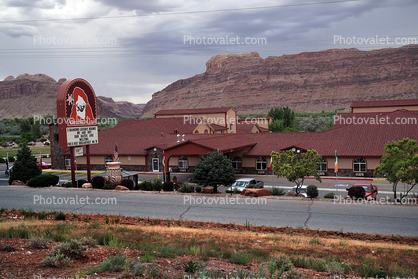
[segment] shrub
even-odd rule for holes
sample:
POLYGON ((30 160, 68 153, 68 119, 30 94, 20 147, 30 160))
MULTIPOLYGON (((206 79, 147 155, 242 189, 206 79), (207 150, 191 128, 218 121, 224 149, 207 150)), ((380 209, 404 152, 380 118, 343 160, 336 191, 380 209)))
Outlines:
POLYGON ((316 198, 319 195, 318 190, 316 185, 309 185, 307 188, 307 196, 312 199, 312 198, 316 198))
POLYGON ((285 270, 283 271, 288 271, 294 268, 294 264, 293 266, 292 262, 289 257, 285 256, 282 256, 277 259, 277 269, 279 269, 283 268, 285 270))
POLYGON ((285 195, 285 190, 283 188, 277 187, 273 187, 271 193, 272 191, 272 195, 275 196, 281 196, 285 195))
POLYGON ((325 193, 324 198, 330 199, 334 199, 335 195, 336 197, 335 193, 331 192, 326 194, 325 193))
POLYGON ((97 241, 98 245, 102 245, 103 246, 108 245, 110 241, 114 238, 112 233, 107 232, 103 234, 103 233, 93 235, 93 239, 95 239, 97 241))
POLYGON ((161 179, 154 179, 152 183, 152 187, 154 191, 161 191, 161 190, 163 186, 161 179))
POLYGON ((47 187, 53 185, 57 185, 59 181, 59 176, 51 174, 41 174, 29 180, 28 185, 32 187, 47 187))
POLYGON ((85 246, 94 247, 98 246, 97 245, 97 241, 91 237, 90 236, 88 237, 84 237, 80 239, 80 243, 85 246))
POLYGON ((153 183, 150 181, 145 180, 143 181, 139 184, 139 189, 145 191, 152 191, 153 189, 153 183))
POLYGON ((73 262, 70 258, 62 254, 58 254, 53 256, 48 256, 40 262, 43 264, 49 267, 59 267, 68 266, 72 264, 73 262))
POLYGON ((198 193, 200 193, 202 191, 202 187, 200 186, 196 186, 195 188, 195 192, 198 193))
POLYGON ((111 190, 115 189, 115 185, 111 184, 112 183, 108 183, 104 185, 103 188, 103 189, 107 190, 111 190))
POLYGON ((163 191, 173 191, 174 189, 174 183, 170 181, 167 181, 163 183, 163 191))
POLYGON ((247 265, 251 257, 249 254, 241 252, 237 252, 233 254, 229 261, 230 263, 243 265, 247 265))
POLYGON ((9 162, 15 162, 15 157, 13 156, 9 156, 8 158, 9 162))
POLYGON ((130 179, 122 179, 121 183, 119 184, 126 187, 130 190, 132 190, 134 187, 134 182, 130 179))
POLYGON ((77 259, 82 257, 83 256, 83 252, 88 248, 82 244, 79 240, 75 239, 72 239, 65 243, 62 243, 54 247, 49 254, 49 256, 55 256, 60 254, 70 258, 75 258, 77 259))
POLYGON ((94 177, 93 177, 91 181, 92 185, 93 188, 98 189, 103 189, 103 188, 105 184, 105 178, 100 176, 96 176, 94 177))
POLYGON ((6 162, 3 158, 0 158, 0 163, 2 164, 6 162))
POLYGON ((64 213, 60 211, 60 212, 55 215, 55 220, 65 220, 66 218, 65 214, 64 213))
POLYGON ((184 193, 190 193, 194 192, 194 190, 192 186, 190 186, 187 182, 183 182, 179 184, 179 188, 178 191, 184 193))
POLYGON ((49 241, 43 238, 33 238, 35 239, 31 239, 28 245, 28 248, 33 249, 48 249, 49 241))
POLYGON ((363 187, 359 186, 354 186, 350 188, 349 187, 348 194, 352 199, 360 199, 364 198, 365 194, 365 189, 363 187))
POLYGON ((66 182, 63 186, 66 188, 70 188, 73 187, 72 182, 66 182))
POLYGON ((246 188, 255 188, 255 184, 251 183, 247 185, 246 188))
POLYGON ((44 213, 38 213, 38 220, 44 220, 46 216, 44 213))
POLYGON ((343 265, 341 263, 337 262, 331 262, 325 265, 327 272, 331 275, 343 275, 345 270, 343 265))

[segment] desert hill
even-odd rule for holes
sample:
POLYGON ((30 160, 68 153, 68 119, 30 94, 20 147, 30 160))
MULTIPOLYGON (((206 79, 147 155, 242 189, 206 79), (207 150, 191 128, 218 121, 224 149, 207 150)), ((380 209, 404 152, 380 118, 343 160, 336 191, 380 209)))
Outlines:
MULTIPOLYGON (((10 76, 6 77, 3 81, 0 81, 0 119, 7 118, 25 118, 37 115, 41 116, 50 115, 56 115, 56 98, 59 86, 66 80, 62 78, 58 81, 44 74, 37 74, 33 75, 23 74, 16 77, 10 76)), ((131 118, 140 117, 143 109, 139 106, 129 102, 115 102, 112 98, 97 96, 98 109, 99 117, 131 118)))
POLYGON ((260 113, 266 113, 271 107, 288 106, 297 112, 313 112, 330 111, 340 108, 348 109, 352 101, 365 100, 403 99, 418 98, 418 45, 410 45, 398 48, 390 48, 368 51, 361 51, 355 48, 347 49, 333 49, 316 52, 307 52, 294 55, 272 56, 263 59, 257 52, 234 54, 219 53, 207 60, 205 72, 186 79, 179 80, 171 84, 164 89, 153 94, 152 98, 145 107, 143 117, 152 117, 155 112, 162 109, 171 109, 209 107, 232 106, 241 114, 260 113))

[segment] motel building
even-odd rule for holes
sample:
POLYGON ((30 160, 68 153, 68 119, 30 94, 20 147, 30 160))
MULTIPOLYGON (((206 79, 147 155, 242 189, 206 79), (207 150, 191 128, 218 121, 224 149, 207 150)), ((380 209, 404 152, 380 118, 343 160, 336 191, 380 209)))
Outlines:
MULTIPOLYGON (((221 151, 229 158, 236 173, 247 174, 270 174, 270 155, 272 151, 292 150, 295 154, 302 153, 309 149, 315 149, 323 158, 323 163, 317 167, 321 176, 334 176, 335 152, 337 150, 339 161, 339 169, 338 176, 363 177, 373 177, 375 167, 380 164, 384 151, 384 147, 388 142, 400 140, 404 138, 418 139, 418 99, 406 100, 366 101, 352 102, 351 113, 340 113, 336 115, 333 129, 321 132, 290 132, 272 133, 268 131, 268 124, 273 120, 269 117, 244 119, 236 117, 236 112, 232 107, 164 110, 157 112, 154 118, 141 120, 123 120, 114 127, 99 132, 99 143, 90 147, 90 160, 92 170, 105 170, 107 163, 112 161, 116 143, 122 168, 127 171, 150 172, 176 172, 192 173, 195 166, 202 156, 217 149, 221 151)), ((70 168, 69 150, 63 150, 58 143, 59 138, 57 125, 51 124, 50 129, 52 167, 58 169, 70 168)), ((77 157, 77 169, 86 169, 86 156, 77 157)))

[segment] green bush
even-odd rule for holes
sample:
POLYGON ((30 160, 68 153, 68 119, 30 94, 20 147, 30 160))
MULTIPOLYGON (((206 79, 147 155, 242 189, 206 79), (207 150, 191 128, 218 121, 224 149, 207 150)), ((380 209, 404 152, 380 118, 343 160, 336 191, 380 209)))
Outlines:
POLYGON ((105 184, 105 178, 101 176, 96 176, 94 177, 93 177, 91 181, 92 185, 93 188, 96 189, 103 189, 103 188, 105 184))
POLYGON ((28 185, 32 187, 48 187, 53 185, 57 185, 59 181, 59 176, 51 174, 41 174, 29 180, 28 185))
POLYGON ((196 186, 195 188, 195 192, 198 193, 200 193, 202 191, 202 187, 200 186, 196 186))
POLYGON ((64 213, 60 211, 61 212, 58 212, 55 216, 55 220, 63 220, 63 222, 66 218, 65 214, 64 213))
POLYGON ((334 262, 334 261, 325 265, 326 269, 327 272, 331 275, 343 275, 345 272, 344 265, 338 262, 334 262))
POLYGON ((0 159, 0 163, 2 164, 6 162, 5 159, 1 158, 0 159))
POLYGON ((283 188, 277 187, 273 187, 271 192, 273 196, 281 196, 285 195, 285 190, 283 188))
POLYGON ((325 193, 324 198, 330 199, 334 199, 335 195, 336 197, 335 193, 331 192, 326 194, 325 193))
POLYGON ((139 184, 139 189, 145 191, 152 191, 153 189, 153 183, 150 181, 145 180, 143 181, 139 184))
POLYGON ((308 198, 314 198, 318 197, 319 193, 316 185, 309 185, 307 188, 307 194, 308 198))
POLYGON ((179 184, 179 188, 178 191, 184 193, 190 193, 194 192, 194 188, 191 186, 186 182, 183 182, 179 184))
POLYGON ((247 265, 251 257, 249 254, 242 252, 237 252, 232 255, 232 256, 229 260, 230 263, 243 265, 247 265))
POLYGON ((48 256, 40 262, 46 266, 51 267, 63 267, 71 265, 73 262, 70 258, 62 254, 58 254, 53 256, 48 256))
POLYGON ((119 184, 126 187, 130 190, 132 190, 134 187, 134 182, 130 179, 122 179, 121 183, 119 184))
POLYGON ((153 191, 161 191, 163 186, 161 179, 154 179, 152 183, 153 185, 152 184, 153 191))
POLYGON ((73 187, 72 182, 66 182, 64 185, 65 188, 69 188, 73 187))
POLYGON ((42 138, 41 137, 40 142, 44 143, 43 142, 47 141, 47 139, 46 138, 42 138))
POLYGON ((15 162, 15 157, 13 156, 9 156, 8 158, 9 162, 15 162))
POLYGON ((108 183, 104 185, 103 188, 103 189, 107 190, 111 190, 115 189, 115 185, 111 184, 112 183, 108 183))
POLYGON ((48 246, 50 243, 51 242, 43 238, 33 238, 35 239, 31 239, 28 245, 28 248, 33 249, 48 249, 48 246))

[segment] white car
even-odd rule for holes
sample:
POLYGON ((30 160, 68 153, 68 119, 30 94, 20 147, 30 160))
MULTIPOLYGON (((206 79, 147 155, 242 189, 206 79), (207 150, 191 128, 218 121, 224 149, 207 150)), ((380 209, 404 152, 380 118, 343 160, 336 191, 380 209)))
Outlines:
POLYGON ((237 180, 236 180, 228 190, 230 191, 234 191, 236 189, 240 192, 246 188, 249 184, 253 184, 255 185, 254 188, 263 188, 264 186, 264 182, 255 180, 254 178, 241 178, 237 180))
MULTIPOLYGON (((301 194, 305 197, 307 197, 307 186, 305 185, 303 185, 299 187, 299 194, 301 194)), ((291 190, 287 191, 290 193, 291 192, 296 194, 296 188, 298 187, 294 186, 291 190)))

